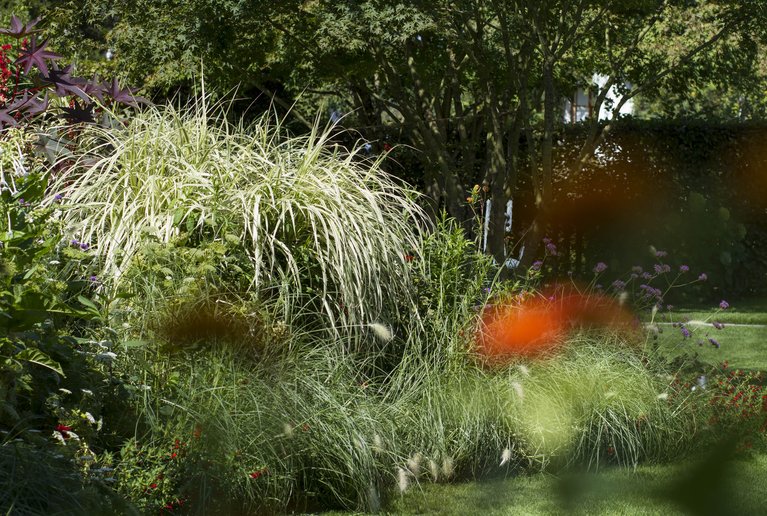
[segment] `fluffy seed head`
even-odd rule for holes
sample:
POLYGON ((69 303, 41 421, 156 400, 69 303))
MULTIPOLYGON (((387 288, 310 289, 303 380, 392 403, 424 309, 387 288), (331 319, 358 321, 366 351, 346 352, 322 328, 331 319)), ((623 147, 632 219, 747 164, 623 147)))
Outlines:
POLYGON ((422 459, 422 454, 417 452, 412 456, 408 459, 407 464, 409 470, 413 475, 417 477, 420 472, 420 467, 422 459))
POLYGON ((429 461, 429 468, 432 478, 434 482, 437 482, 439 477, 439 467, 435 461, 431 459, 429 461))
POLYGON ((520 400, 524 399, 524 391, 522 385, 518 382, 513 382, 512 381, 511 386, 515 393, 520 399, 520 400))
POLYGON ((393 339, 393 335, 389 327, 381 323, 371 323, 369 326, 374 335, 380 340, 385 343, 390 341, 393 339))
POLYGON ((407 472, 403 468, 397 467, 398 486, 399 490, 402 494, 408 489, 409 485, 409 481, 407 472))
POLYGON ((449 478, 453 476, 454 470, 454 464, 452 458, 446 457, 443 461, 442 468, 442 472, 445 478, 449 478))
POLYGON ((505 448, 502 453, 501 455, 501 459, 500 466, 502 466, 506 464, 510 461, 511 457, 511 451, 509 448, 505 448))

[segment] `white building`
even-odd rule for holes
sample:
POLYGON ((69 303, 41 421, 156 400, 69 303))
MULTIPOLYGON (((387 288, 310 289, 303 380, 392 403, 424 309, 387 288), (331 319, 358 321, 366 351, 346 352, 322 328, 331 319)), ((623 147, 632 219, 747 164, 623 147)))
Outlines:
MULTIPOLYGON (((570 98, 564 100, 564 113, 563 118, 565 123, 574 123, 583 121, 593 116, 594 106, 598 90, 604 87, 608 79, 607 77, 596 73, 592 78, 592 87, 587 90, 579 88, 570 98)), ((613 107, 617 105, 620 100, 621 96, 616 87, 612 86, 608 92, 607 96, 600 109, 599 114, 599 120, 605 120, 611 118, 613 107)), ((633 113, 634 104, 633 99, 629 99, 620 109, 620 115, 625 115, 633 113)))

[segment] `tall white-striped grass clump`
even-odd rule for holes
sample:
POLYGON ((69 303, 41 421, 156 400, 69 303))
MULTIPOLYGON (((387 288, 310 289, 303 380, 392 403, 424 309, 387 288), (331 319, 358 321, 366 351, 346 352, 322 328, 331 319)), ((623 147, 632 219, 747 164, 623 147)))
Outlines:
POLYGON ((105 274, 118 280, 146 241, 168 242, 182 230, 204 233, 213 238, 238 238, 253 261, 255 273, 251 283, 256 290, 279 289, 285 298, 303 290, 308 263, 313 268, 314 286, 321 309, 337 323, 360 325, 375 320, 386 298, 409 293, 405 253, 416 251, 425 217, 415 201, 416 193, 402 186, 381 170, 381 160, 361 160, 361 146, 345 149, 331 143, 331 128, 315 127, 307 136, 287 137, 278 122, 266 116, 247 126, 228 122, 224 106, 209 107, 204 96, 186 108, 152 107, 136 115, 124 129, 86 128, 70 171, 59 176, 51 191, 67 198, 64 216, 76 238, 90 243, 101 256, 105 274))

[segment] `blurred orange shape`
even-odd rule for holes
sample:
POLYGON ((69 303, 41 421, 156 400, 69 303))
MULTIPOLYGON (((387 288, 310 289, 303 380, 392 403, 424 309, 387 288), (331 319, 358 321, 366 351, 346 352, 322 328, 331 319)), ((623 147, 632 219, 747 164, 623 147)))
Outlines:
POLYGON ((635 320, 631 313, 611 297, 600 294, 582 294, 576 291, 567 292, 561 288, 551 295, 524 300, 516 304, 488 306, 485 310, 477 334, 477 346, 480 353, 490 360, 504 360, 515 356, 536 357, 554 350, 565 341, 568 332, 581 328, 612 330, 628 333, 634 330, 635 320))

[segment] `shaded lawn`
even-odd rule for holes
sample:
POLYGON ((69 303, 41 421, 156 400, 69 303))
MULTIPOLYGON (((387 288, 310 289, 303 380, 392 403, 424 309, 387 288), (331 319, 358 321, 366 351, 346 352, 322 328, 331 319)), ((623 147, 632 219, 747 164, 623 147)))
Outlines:
POLYGON ((755 455, 750 457, 741 457, 725 465, 706 465, 705 469, 688 462, 681 464, 639 466, 635 471, 611 468, 595 473, 568 474, 560 476, 542 474, 498 480, 447 485, 428 484, 413 488, 402 496, 397 496, 386 512, 392 514, 500 515, 613 514, 635 515, 732 514, 763 514, 767 500, 767 455, 755 455))

